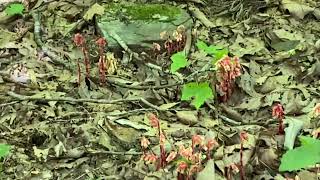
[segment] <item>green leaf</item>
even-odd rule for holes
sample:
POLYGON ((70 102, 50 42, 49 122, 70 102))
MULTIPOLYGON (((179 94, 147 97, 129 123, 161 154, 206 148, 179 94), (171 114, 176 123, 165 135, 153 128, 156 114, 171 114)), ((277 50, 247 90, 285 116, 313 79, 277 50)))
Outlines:
POLYGON ((24 7, 24 5, 20 3, 13 3, 6 7, 5 11, 7 15, 12 16, 12 15, 16 15, 18 14, 23 15, 24 7))
POLYGON ((94 15, 103 15, 104 13, 104 7, 96 3, 93 5, 92 5, 84 15, 83 18, 87 21, 92 20, 94 15))
POLYGON ((198 109, 199 109, 201 105, 203 105, 206 100, 209 99, 213 98, 213 95, 212 90, 207 82, 197 84, 199 83, 196 82, 190 82, 192 83, 185 84, 182 91, 182 95, 181 100, 190 100, 193 96, 194 98, 191 104, 195 106, 197 110, 198 109))
POLYGON ((8 155, 10 150, 10 145, 4 144, 0 144, 0 158, 4 157, 8 155))
POLYGON ((188 65, 188 61, 187 60, 184 52, 180 52, 173 54, 171 57, 172 62, 171 67, 171 72, 174 73, 178 70, 187 66, 188 65))
POLYGON ((227 49, 221 46, 216 46, 212 45, 208 46, 205 42, 201 41, 198 41, 196 44, 196 45, 198 48, 199 49, 210 55, 214 57, 213 61, 211 62, 214 64, 223 57, 227 55, 229 54, 227 53, 229 53, 227 49))
POLYGON ((279 171, 292 171, 299 170, 303 168, 307 168, 308 166, 312 166, 320 162, 320 140, 315 139, 310 137, 302 136, 300 137, 301 145, 301 146, 294 149, 288 151, 283 155, 281 159, 281 163, 279 169, 279 171))
POLYGON ((206 43, 202 41, 198 40, 196 44, 197 48, 201 50, 206 51, 206 50, 208 47, 206 43))

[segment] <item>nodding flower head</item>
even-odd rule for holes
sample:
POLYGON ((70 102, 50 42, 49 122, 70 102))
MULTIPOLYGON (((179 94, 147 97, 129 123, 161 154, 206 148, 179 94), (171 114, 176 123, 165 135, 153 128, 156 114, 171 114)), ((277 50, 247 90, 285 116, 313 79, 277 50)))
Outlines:
POLYGON ((85 40, 84 36, 79 33, 75 34, 75 35, 73 40, 77 47, 78 46, 83 46, 85 44, 85 40))
POLYGON ((104 47, 108 44, 107 43, 106 39, 101 37, 102 38, 100 38, 96 41, 96 45, 97 43, 100 47, 104 47))
POLYGON ((150 113, 148 117, 150 121, 150 125, 155 128, 159 128, 160 126, 159 119, 155 116, 157 115, 151 114, 150 113))
POLYGON ((283 119, 284 117, 284 110, 283 106, 279 103, 277 103, 277 104, 273 106, 272 111, 272 116, 278 119, 283 119))
POLYGON ((248 133, 244 131, 240 132, 240 139, 241 143, 242 143, 248 140, 248 133))
POLYGON ((150 142, 147 138, 143 137, 142 136, 141 143, 141 147, 145 149, 149 147, 148 146, 150 145, 150 142))
POLYGON ((314 116, 317 117, 320 115, 320 103, 317 103, 313 110, 314 116))

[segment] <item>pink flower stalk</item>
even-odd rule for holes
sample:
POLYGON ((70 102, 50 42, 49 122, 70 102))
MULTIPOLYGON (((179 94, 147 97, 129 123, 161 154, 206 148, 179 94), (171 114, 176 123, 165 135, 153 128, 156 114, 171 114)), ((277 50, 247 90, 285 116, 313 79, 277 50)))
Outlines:
POLYGON ((179 154, 183 157, 189 160, 192 155, 192 148, 191 147, 187 148, 186 148, 182 145, 180 145, 179 148, 179 154))
POLYGON ((284 128, 283 122, 284 116, 284 110, 283 106, 279 103, 277 103, 274 107, 273 105, 272 112, 272 116, 280 121, 279 122, 278 134, 283 134, 285 133, 284 128))
POLYGON ((147 149, 150 144, 150 142, 147 138, 143 137, 141 139, 141 146, 143 149, 147 149))
POLYGON ((96 42, 96 43, 99 47, 99 60, 98 64, 99 70, 100 84, 103 85, 105 84, 106 80, 106 74, 105 76, 106 70, 106 65, 105 58, 104 49, 107 44, 107 41, 103 38, 99 38, 96 42))
POLYGON ((207 153, 207 158, 208 160, 211 159, 211 151, 212 151, 214 147, 219 146, 218 142, 214 139, 208 139, 205 145, 204 149, 207 153))
POLYGON ((194 152, 195 151, 195 147, 198 145, 202 146, 201 145, 203 144, 204 138, 203 136, 199 135, 193 135, 192 138, 192 151, 194 152))
POLYGON ((314 116, 317 117, 320 115, 320 103, 317 103, 313 110, 314 116))
MULTIPOLYGON (((148 117, 150 121, 150 124, 152 127, 160 129, 160 124, 159 119, 155 116, 157 115, 151 114, 150 113, 148 117)), ((159 134, 160 136, 160 131, 159 134)))
POLYGON ((178 163, 177 171, 180 173, 184 174, 184 172, 185 174, 188 167, 188 164, 184 161, 182 161, 178 163))
POLYGON ((172 161, 176 158, 177 154, 177 152, 173 151, 172 150, 168 156, 167 155, 166 162, 168 163, 172 161))
POLYGON ((244 142, 248 140, 248 135, 247 133, 243 131, 244 132, 240 132, 240 176, 241 180, 244 180, 245 179, 245 175, 243 161, 243 146, 244 142))
POLYGON ((151 153, 148 153, 144 155, 143 158, 144 161, 149 164, 152 164, 156 162, 158 158, 155 154, 151 153))
POLYGON ((88 49, 86 45, 85 39, 80 33, 76 33, 78 34, 75 34, 74 39, 74 44, 75 42, 76 46, 81 47, 82 53, 83 51, 84 58, 84 62, 86 69, 86 78, 89 79, 90 75, 90 65, 88 49))
POLYGON ((166 31, 161 33, 160 34, 161 39, 166 39, 164 46, 167 51, 167 56, 171 56, 172 54, 177 52, 182 51, 186 43, 186 35, 184 26, 180 26, 173 32, 172 37, 169 36, 166 31))
POLYGON ((220 94, 221 100, 222 102, 226 102, 229 99, 233 92, 234 85, 235 79, 241 75, 241 66, 237 57, 235 57, 232 59, 228 56, 225 57, 218 61, 217 68, 218 66, 217 75, 216 73, 219 84, 218 83, 217 88, 220 94))

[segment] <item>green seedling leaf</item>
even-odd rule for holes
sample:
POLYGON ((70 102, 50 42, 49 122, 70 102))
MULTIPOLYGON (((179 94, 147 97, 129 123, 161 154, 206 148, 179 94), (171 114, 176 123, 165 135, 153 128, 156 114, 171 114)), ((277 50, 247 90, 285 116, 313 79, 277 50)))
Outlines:
POLYGON ((10 151, 10 145, 4 144, 0 144, 0 158, 4 157, 8 155, 10 151))
POLYGON ((191 104, 195 106, 197 110, 198 109, 199 109, 201 105, 203 105, 206 100, 209 99, 213 98, 213 94, 212 90, 207 82, 197 84, 199 83, 196 82, 190 82, 192 83, 185 84, 182 91, 182 95, 181 100, 190 100, 193 96, 194 98, 191 104))
POLYGON ((19 3, 15 3, 11 4, 5 8, 5 12, 8 16, 17 15, 23 15, 23 13, 24 9, 25 9, 23 4, 19 3))
POLYGON ((292 171, 299 170, 305 168, 309 166, 313 166, 318 163, 320 162, 320 140, 315 139, 310 137, 302 136, 300 137, 301 145, 301 146, 294 149, 288 151, 283 155, 281 159, 281 163, 279 169, 279 171, 292 171))
POLYGON ((180 52, 173 54, 171 57, 172 62, 171 67, 171 72, 174 73, 178 70, 187 66, 188 65, 188 61, 184 52, 180 52))
POLYGON ((212 45, 208 46, 205 42, 201 41, 198 41, 196 44, 196 45, 198 48, 199 49, 210 55, 214 57, 213 62, 212 60, 212 64, 214 64, 223 57, 229 54, 228 50, 225 48, 220 46, 216 46, 212 45))

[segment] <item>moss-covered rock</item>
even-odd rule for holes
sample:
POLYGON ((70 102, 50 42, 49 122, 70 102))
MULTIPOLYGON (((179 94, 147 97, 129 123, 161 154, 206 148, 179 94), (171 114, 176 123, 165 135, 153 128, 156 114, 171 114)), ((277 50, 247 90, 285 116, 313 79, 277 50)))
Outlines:
POLYGON ((151 47, 152 42, 157 42, 161 41, 159 33, 165 31, 171 32, 175 30, 179 25, 183 25, 189 30, 192 26, 193 21, 187 12, 180 8, 174 6, 159 4, 147 4, 149 5, 141 4, 110 4, 105 6, 105 15, 99 18, 97 25, 105 37, 108 41, 109 47, 116 48, 114 47, 119 47, 118 43, 114 40, 110 34, 110 32, 114 32, 128 45, 132 47, 139 48, 146 48, 151 47))

